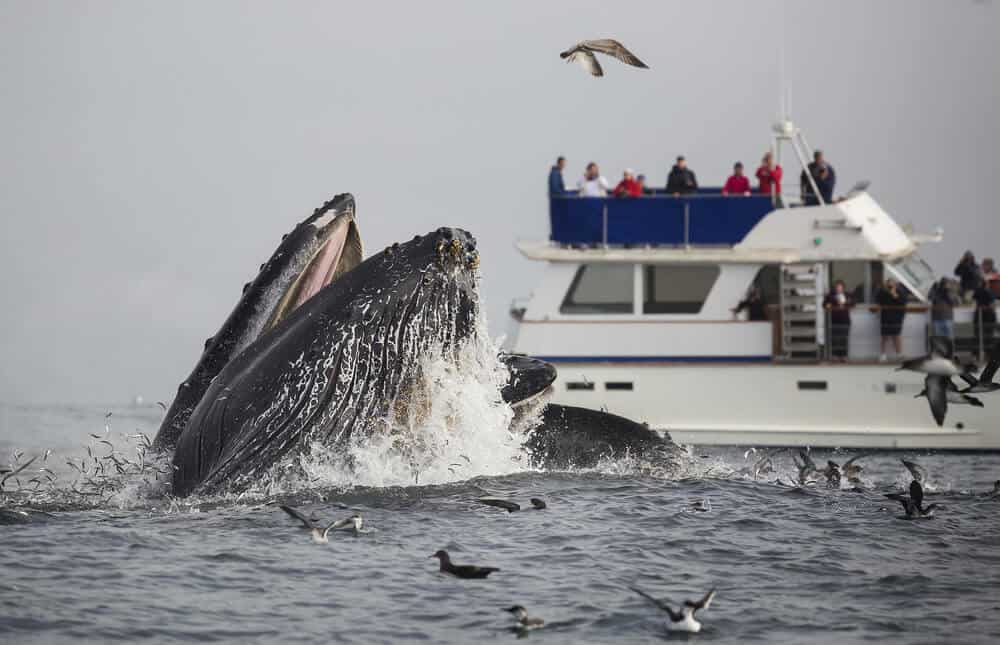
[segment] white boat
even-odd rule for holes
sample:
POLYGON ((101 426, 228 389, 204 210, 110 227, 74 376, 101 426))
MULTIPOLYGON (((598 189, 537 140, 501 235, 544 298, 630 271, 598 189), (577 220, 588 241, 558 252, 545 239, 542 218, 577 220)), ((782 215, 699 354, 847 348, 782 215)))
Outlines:
MULTIPOLYGON (((716 188, 679 198, 661 194, 629 199, 582 198, 571 195, 550 198, 551 239, 516 243, 523 256, 546 264, 542 278, 529 297, 511 305, 515 326, 508 338, 509 350, 548 360, 558 368, 553 402, 607 410, 667 431, 681 444, 975 450, 1000 450, 1000 393, 981 395, 985 406, 950 405, 942 428, 934 422, 926 398, 914 398, 923 388, 923 374, 895 370, 899 357, 880 363, 879 313, 872 308, 873 290, 882 278, 895 277, 912 295, 902 327, 903 356, 926 355, 929 312, 922 306, 936 277, 918 254, 921 244, 940 240, 942 234, 918 235, 906 232, 861 185, 839 200, 810 206, 795 205, 789 196, 722 196, 716 188), (847 362, 830 361, 829 320, 821 301, 835 279, 843 279, 861 302, 852 310, 847 362), (769 321, 737 319, 732 310, 754 284, 760 288, 769 307, 769 321)), ((955 309, 956 343, 966 356, 982 358, 984 339, 972 336, 972 307, 955 309)), ((811 152, 799 131, 787 120, 775 126, 774 149, 791 145, 802 165, 811 152)))

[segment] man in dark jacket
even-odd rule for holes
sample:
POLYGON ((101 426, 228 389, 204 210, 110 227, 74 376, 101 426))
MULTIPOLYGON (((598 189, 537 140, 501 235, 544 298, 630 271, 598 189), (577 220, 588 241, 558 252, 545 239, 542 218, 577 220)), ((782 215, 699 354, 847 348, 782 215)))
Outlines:
MULTIPOLYGON (((824 202, 828 204, 833 202, 833 193, 836 179, 835 172, 832 166, 825 162, 822 150, 815 150, 814 155, 814 161, 808 165, 808 169, 824 202)), ((805 205, 818 205, 819 203, 805 170, 800 175, 801 192, 805 205)))
POLYGON ((676 197, 681 195, 693 193, 697 190, 698 185, 696 180, 695 173, 686 166, 686 161, 684 156, 678 156, 676 163, 672 168, 667 179, 666 192, 676 197))
POLYGON ((548 191, 550 196, 561 195, 566 193, 562 172, 566 163, 564 157, 559 156, 555 165, 551 167, 548 182, 548 191))
POLYGON ((972 303, 972 295, 979 282, 983 277, 980 267, 976 261, 973 253, 967 250, 963 255, 959 263, 955 266, 954 274, 960 278, 960 289, 962 300, 968 304, 972 303))

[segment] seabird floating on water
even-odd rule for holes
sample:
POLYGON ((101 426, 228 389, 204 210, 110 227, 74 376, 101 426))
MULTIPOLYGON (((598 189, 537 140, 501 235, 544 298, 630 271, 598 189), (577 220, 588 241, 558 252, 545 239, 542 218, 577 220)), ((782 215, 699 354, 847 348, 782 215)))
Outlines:
POLYGON ((641 68, 649 67, 616 40, 610 39, 599 39, 583 41, 560 53, 560 57, 570 62, 577 62, 594 77, 603 77, 603 70, 594 53, 602 53, 613 57, 624 63, 641 68))
MULTIPOLYGON (((521 506, 517 503, 506 500, 489 498, 483 498, 476 501, 486 505, 501 508, 511 513, 521 510, 521 506)), ((547 508, 547 503, 539 498, 531 498, 530 501, 532 508, 527 510, 543 510, 547 508)))
POLYGON ((452 563, 449 554, 444 550, 439 550, 430 557, 439 559, 441 572, 448 573, 457 577, 465 579, 479 579, 486 578, 489 574, 500 570, 499 568, 491 567, 482 567, 474 565, 457 565, 452 563))
POLYGON ((860 454, 852 457, 842 465, 841 472, 847 479, 849 483, 856 484, 860 484, 861 482, 860 477, 863 467, 854 463, 856 461, 865 456, 860 454))
POLYGON ((796 459, 793 455, 793 460, 798 470, 798 481, 800 486, 805 486, 811 479, 821 472, 808 454, 804 451, 800 450, 797 456, 802 460, 796 459))
POLYGON ((690 505, 690 508, 695 511, 700 512, 711 512, 712 508, 711 503, 709 498, 705 498, 694 503, 693 501, 690 505))
POLYGON ((909 491, 909 496, 902 493, 890 493, 885 495, 886 497, 900 502, 903 507, 906 514, 904 519, 919 519, 932 517, 934 509, 939 508, 939 504, 931 504, 926 507, 923 506, 923 489, 921 485, 918 481, 914 480, 910 482, 909 491))
POLYGON ((702 624, 695 619, 695 613, 702 609, 708 609, 715 595, 715 588, 711 589, 706 595, 696 602, 685 600, 679 611, 675 611, 666 601, 661 601, 635 587, 628 587, 668 614, 670 621, 665 625, 669 631, 676 631, 696 633, 701 630, 702 624))
POLYGON ((839 489, 841 484, 841 472, 839 464, 831 460, 828 460, 826 468, 822 472, 826 478, 828 487, 839 489))
POLYGON ((543 619, 536 617, 529 617, 526 610, 523 606, 517 605, 512 606, 503 610, 514 615, 518 622, 517 631, 526 631, 536 629, 543 627, 545 623, 543 619))
POLYGON ((360 514, 355 513, 350 517, 336 520, 325 526, 321 526, 317 525, 317 521, 305 515, 297 509, 291 506, 281 505, 280 508, 292 517, 300 521, 305 529, 310 532, 313 540, 318 543, 328 543, 328 536, 331 531, 342 530, 348 530, 352 531, 356 534, 360 534, 363 524, 363 519, 360 514))

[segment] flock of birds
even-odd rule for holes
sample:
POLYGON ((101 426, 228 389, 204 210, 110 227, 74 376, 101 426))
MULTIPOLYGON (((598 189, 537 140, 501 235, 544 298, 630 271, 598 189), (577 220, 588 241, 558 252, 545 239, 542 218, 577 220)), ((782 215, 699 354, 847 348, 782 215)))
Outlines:
MULTIPOLYGON (((669 601, 659 600, 637 587, 628 587, 668 615, 666 626, 669 631, 696 633, 701 630, 702 625, 695 617, 696 612, 708 608, 716 594, 715 587, 697 601, 686 600, 675 609, 669 601)), ((348 517, 328 522, 306 514, 293 506, 281 505, 281 509, 300 524, 302 529, 308 532, 315 543, 324 544, 329 542, 330 533, 334 531, 345 531, 358 535, 366 532, 362 516, 356 512, 348 517)), ((429 557, 439 560, 439 572, 463 579, 484 579, 501 570, 496 567, 454 563, 446 550, 440 549, 429 557)), ((514 616, 516 623, 512 628, 515 632, 522 633, 546 626, 544 619, 529 615, 525 607, 521 605, 514 605, 502 610, 514 616)), ((521 511, 523 506, 513 501, 493 498, 480 498, 475 501, 484 505, 502 509, 510 513, 521 511)), ((540 511, 548 508, 547 502, 539 498, 531 498, 529 510, 540 511)))
POLYGON ((983 403, 973 395, 994 392, 1000 389, 1000 384, 993 381, 1000 364, 1000 339, 990 348, 988 362, 980 374, 976 377, 974 365, 963 365, 956 359, 953 344, 949 338, 931 337, 931 353, 923 357, 904 361, 896 371, 905 370, 926 374, 924 388, 915 398, 927 397, 932 414, 938 426, 942 426, 946 417, 948 405, 969 405, 983 408, 983 403), (966 384, 962 389, 952 380, 956 376, 966 384))

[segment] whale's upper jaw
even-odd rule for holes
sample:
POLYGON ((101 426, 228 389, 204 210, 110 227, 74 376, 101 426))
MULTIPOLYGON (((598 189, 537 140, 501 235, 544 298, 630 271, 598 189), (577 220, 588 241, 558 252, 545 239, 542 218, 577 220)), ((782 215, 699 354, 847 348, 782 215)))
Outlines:
POLYGON ((353 197, 349 194, 342 194, 329 201, 301 225, 313 230, 319 242, 308 261, 278 301, 270 315, 263 331, 269 330, 328 285, 360 264, 363 258, 363 248, 355 217, 355 207, 353 197))

